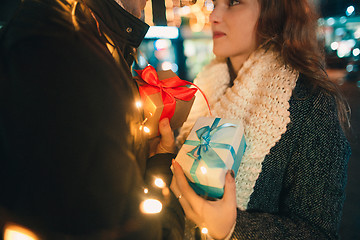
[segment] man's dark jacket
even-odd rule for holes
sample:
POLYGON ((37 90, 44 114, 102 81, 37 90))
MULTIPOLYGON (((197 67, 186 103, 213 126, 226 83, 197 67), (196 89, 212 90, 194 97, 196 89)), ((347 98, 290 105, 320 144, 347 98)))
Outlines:
POLYGON ((0 72, 0 201, 2 221, 13 220, 40 232, 50 240, 62 235, 96 236, 99 232, 110 232, 111 237, 99 237, 99 239, 158 239, 162 238, 176 239, 181 236, 183 222, 182 213, 176 200, 167 205, 168 200, 175 198, 172 194, 166 196, 156 193, 164 203, 164 209, 161 214, 147 215, 140 213, 139 206, 144 197, 145 179, 151 181, 154 176, 164 177, 169 185, 170 175, 171 154, 161 154, 147 160, 147 139, 139 128, 143 120, 141 109, 137 108, 135 102, 139 100, 138 91, 131 75, 130 66, 133 60, 133 49, 138 47, 148 29, 147 25, 123 9, 114 0, 24 0, 13 18, 2 30, 0 42, 1 57, 0 72))

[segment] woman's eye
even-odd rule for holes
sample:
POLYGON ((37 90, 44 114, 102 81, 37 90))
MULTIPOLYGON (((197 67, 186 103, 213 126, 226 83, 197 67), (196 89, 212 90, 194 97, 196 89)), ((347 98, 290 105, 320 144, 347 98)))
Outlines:
POLYGON ((229 6, 234 6, 240 4, 240 0, 230 0, 229 2, 229 6))

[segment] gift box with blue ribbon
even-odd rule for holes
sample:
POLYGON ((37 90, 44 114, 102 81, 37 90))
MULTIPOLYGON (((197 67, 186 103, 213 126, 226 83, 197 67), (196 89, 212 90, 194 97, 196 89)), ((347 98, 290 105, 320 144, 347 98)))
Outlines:
POLYGON ((233 169, 236 175, 239 168, 241 160, 245 150, 246 146, 244 135, 244 129, 240 120, 231 120, 209 117, 201 117, 195 123, 187 139, 177 155, 176 160, 182 167, 188 179, 189 183, 198 195, 216 198, 221 198, 224 192, 225 176, 229 169, 233 169))

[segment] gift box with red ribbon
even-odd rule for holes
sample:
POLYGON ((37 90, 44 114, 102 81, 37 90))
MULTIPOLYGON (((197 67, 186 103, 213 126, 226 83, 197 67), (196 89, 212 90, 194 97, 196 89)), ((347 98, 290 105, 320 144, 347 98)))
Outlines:
POLYGON ((190 88, 189 85, 194 85, 187 81, 180 79, 175 73, 170 70, 158 72, 150 65, 142 70, 137 70, 138 76, 137 81, 141 98, 143 104, 144 116, 144 125, 148 130, 148 134, 149 138, 155 137, 159 135, 158 126, 160 120, 164 118, 169 118, 171 127, 174 130, 181 127, 186 120, 194 101, 197 88, 190 88))

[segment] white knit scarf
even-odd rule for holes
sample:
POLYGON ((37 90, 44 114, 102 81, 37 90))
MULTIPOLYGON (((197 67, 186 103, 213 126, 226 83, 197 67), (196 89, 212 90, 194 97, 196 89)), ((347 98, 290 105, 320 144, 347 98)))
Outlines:
MULTIPOLYGON (((194 82, 197 85, 204 91, 208 99, 212 112, 212 116, 228 119, 241 119, 244 125, 247 147, 241 162, 239 170, 236 177, 237 201, 238 207, 242 210, 246 209, 255 185, 262 168, 262 163, 265 157, 280 138, 286 130, 287 125, 290 121, 289 114, 289 100, 296 83, 298 76, 298 72, 289 67, 284 64, 282 59, 278 53, 271 50, 257 49, 243 65, 234 81, 234 85, 230 88, 228 87, 230 80, 228 66, 224 60, 215 59, 200 72, 194 82)), ((210 115, 203 97, 197 93, 196 100, 188 118, 181 129, 177 140, 178 144, 182 144, 185 140, 194 123, 198 117, 210 115)))

